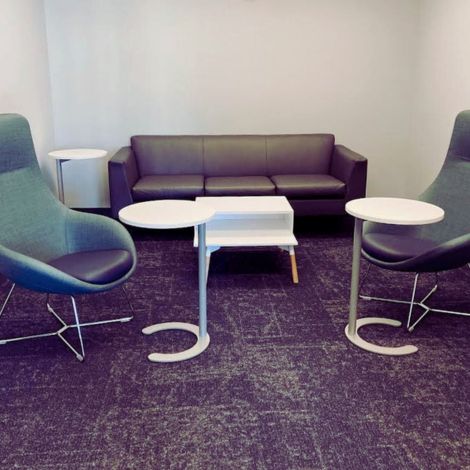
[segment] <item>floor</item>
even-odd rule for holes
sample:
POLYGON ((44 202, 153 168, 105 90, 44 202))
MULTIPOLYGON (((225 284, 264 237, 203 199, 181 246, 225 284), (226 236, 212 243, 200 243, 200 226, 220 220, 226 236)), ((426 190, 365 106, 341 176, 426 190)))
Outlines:
MULTIPOLYGON (((352 239, 351 224, 343 219, 297 220, 299 285, 291 283, 289 255, 276 249, 224 250, 213 254, 208 285, 208 314, 211 343, 205 354, 184 363, 154 364, 145 359, 150 351, 178 351, 192 344, 192 336, 182 332, 166 332, 147 338, 139 332, 144 326, 161 321, 197 321, 197 259, 190 231, 155 231, 133 230, 139 257, 138 271, 125 286, 136 316, 129 324, 103 326, 85 330, 86 361, 80 364, 56 338, 0 346, 0 468, 11 469, 374 469, 470 469, 470 318, 431 315, 411 335, 402 328, 375 326, 363 328, 363 337, 381 344, 415 344, 420 351, 408 357, 387 357, 364 352, 348 342, 343 333, 347 319, 352 239)), ((55 325, 44 310, 45 296, 19 289, 0 322, 0 337, 46 330, 55 325)), ((433 300, 436 305, 470 311, 470 268, 441 275, 441 286, 433 300)), ((122 290, 78 299, 83 321, 129 314, 122 290)), ((407 298, 412 288, 412 275, 372 269, 363 291, 407 298)), ((404 321, 406 307, 360 301, 360 316, 384 315, 404 321)), ((53 297, 54 308, 73 318, 68 299, 53 297)), ((422 292, 432 284, 432 276, 424 278, 422 292)))

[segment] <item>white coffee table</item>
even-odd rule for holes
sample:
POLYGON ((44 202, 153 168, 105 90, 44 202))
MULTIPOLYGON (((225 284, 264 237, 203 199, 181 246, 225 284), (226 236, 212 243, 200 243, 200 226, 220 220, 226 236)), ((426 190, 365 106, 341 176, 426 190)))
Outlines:
POLYGON ((124 208, 119 211, 119 217, 122 222, 137 227, 153 229, 167 229, 197 226, 197 232, 201 241, 198 252, 199 274, 199 325, 179 322, 169 322, 151 325, 143 329, 142 333, 147 335, 166 330, 183 330, 193 333, 197 338, 196 344, 189 349, 176 353, 152 353, 147 358, 153 362, 176 362, 192 358, 200 354, 208 347, 210 340, 207 330, 206 274, 205 242, 206 236, 206 224, 213 216, 215 212, 212 208, 192 201, 170 200, 162 200, 160 201, 150 201, 133 204, 124 208))
POLYGON ((434 205, 420 201, 398 198, 374 197, 353 200, 348 202, 345 207, 347 213, 355 217, 350 300, 349 321, 345 331, 347 337, 352 343, 361 348, 368 351, 386 355, 404 355, 416 352, 417 348, 411 344, 399 347, 389 347, 379 346, 366 341, 360 337, 358 331, 362 326, 372 324, 382 324, 397 327, 401 326, 401 322, 386 318, 368 317, 357 320, 357 309, 359 290, 359 278, 363 220, 372 222, 399 225, 424 225, 438 222, 444 218, 444 210, 434 205))
MULTIPOLYGON (((208 274, 211 253, 223 247, 241 247, 278 246, 290 254, 293 283, 298 283, 298 275, 294 247, 299 244, 293 233, 294 211, 284 196, 242 196, 240 197, 197 197, 196 202, 209 206, 215 210, 215 215, 207 225, 206 242, 207 268, 206 277, 208 274)), ((198 235, 195 230, 194 246, 198 246, 198 235)))
POLYGON ((63 172, 62 174, 62 163, 71 160, 83 160, 101 158, 105 157, 107 155, 107 151, 98 149, 78 148, 80 149, 64 149, 52 151, 47 154, 56 161, 56 166, 57 180, 59 199, 64 204, 63 172))

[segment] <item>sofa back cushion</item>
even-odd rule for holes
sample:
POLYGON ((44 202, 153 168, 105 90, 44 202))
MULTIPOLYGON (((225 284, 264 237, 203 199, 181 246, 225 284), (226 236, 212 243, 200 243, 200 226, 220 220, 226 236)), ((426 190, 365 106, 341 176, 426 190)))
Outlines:
POLYGON ((285 174, 328 174, 334 145, 334 136, 331 134, 301 134, 297 135, 270 135, 266 137, 267 168, 269 176, 285 174))
POLYGON ((266 160, 265 137, 257 135, 224 135, 222 136, 204 136, 204 174, 209 177, 214 176, 267 176, 266 160))
POLYGON ((141 135, 131 137, 131 145, 135 154, 139 171, 141 176, 154 175, 193 174, 203 174, 203 138, 200 136, 161 136, 141 135))

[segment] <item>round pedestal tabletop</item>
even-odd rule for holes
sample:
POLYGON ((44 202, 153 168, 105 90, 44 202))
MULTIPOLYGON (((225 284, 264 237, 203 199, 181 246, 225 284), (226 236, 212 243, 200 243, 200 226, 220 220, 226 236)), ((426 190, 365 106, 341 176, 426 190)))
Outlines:
POLYGON ((99 149, 81 148, 76 149, 61 149, 52 151, 48 153, 49 156, 57 160, 80 160, 100 158, 107 156, 107 151, 99 149))
POLYGON ((159 200, 155 201, 147 201, 133 204, 124 208, 119 211, 119 219, 126 224, 143 228, 162 229, 166 229, 190 227, 202 224, 211 219, 215 215, 215 210, 209 206, 194 201, 176 200, 159 200))
POLYGON ((197 226, 200 243, 198 249, 199 305, 199 326, 187 323, 177 322, 169 322, 150 325, 142 330, 143 334, 150 335, 160 331, 171 330, 183 330, 194 334, 198 341, 189 349, 175 353, 152 353, 148 355, 148 359, 153 362, 175 362, 190 359, 202 353, 209 346, 210 338, 207 332, 206 272, 206 228, 205 224, 215 215, 215 210, 209 206, 194 201, 174 200, 159 200, 157 201, 147 201, 133 204, 124 208, 119 211, 119 219, 126 224, 142 228, 157 229, 170 229, 197 226))
POLYGON ((402 225, 421 225, 434 223, 444 219, 444 210, 432 204, 421 201, 402 198, 378 197, 372 197, 353 200, 348 202, 345 207, 346 212, 355 217, 364 220, 380 223, 402 225))
POLYGON ((345 207, 346 212, 355 217, 353 252, 350 299, 349 322, 345 329, 346 336, 352 343, 361 348, 368 351, 386 355, 405 355, 414 353, 418 349, 413 345, 407 345, 396 347, 389 347, 376 345, 362 339, 359 334, 359 329, 363 326, 373 324, 382 324, 397 327, 401 325, 399 321, 386 318, 372 317, 357 319, 357 307, 359 295, 359 278, 363 220, 379 223, 398 225, 422 225, 435 223, 441 221, 444 217, 444 210, 432 204, 426 202, 401 198, 374 197, 353 200, 348 202, 345 207))

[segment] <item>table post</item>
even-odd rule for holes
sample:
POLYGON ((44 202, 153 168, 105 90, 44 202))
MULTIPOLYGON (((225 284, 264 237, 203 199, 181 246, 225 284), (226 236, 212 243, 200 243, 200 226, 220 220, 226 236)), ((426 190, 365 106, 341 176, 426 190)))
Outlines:
POLYGON ((62 168, 62 160, 57 158, 56 163, 57 182, 58 188, 58 192, 59 200, 63 203, 65 203, 64 200, 63 177, 62 168))
POLYGON ((206 281, 206 223, 198 224, 198 270, 199 292, 199 336, 201 339, 205 338, 207 331, 207 304, 206 281))
POLYGON ((357 309, 359 293, 360 258, 361 254, 362 239, 363 219, 355 218, 353 246, 353 254, 351 278, 350 303, 348 330, 348 334, 353 337, 356 333, 357 309))

